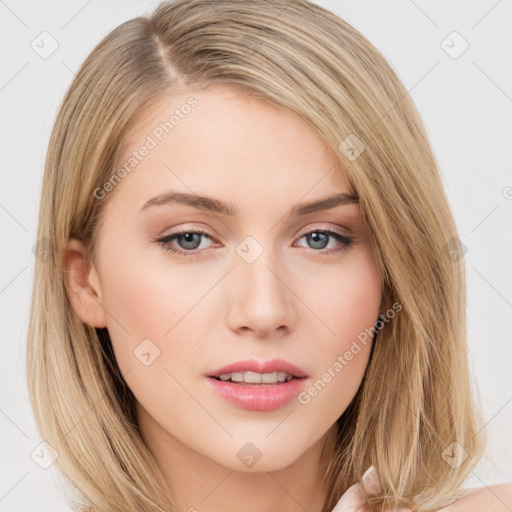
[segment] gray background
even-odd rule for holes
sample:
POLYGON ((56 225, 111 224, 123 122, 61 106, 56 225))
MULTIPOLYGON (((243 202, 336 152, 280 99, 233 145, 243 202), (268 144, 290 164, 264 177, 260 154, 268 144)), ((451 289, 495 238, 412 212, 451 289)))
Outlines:
MULTIPOLYGON (((359 0, 345 1, 323 0, 317 3, 331 9, 360 31, 388 58, 418 106, 439 162, 445 187, 465 246, 469 296, 468 313, 469 349, 473 373, 483 396, 489 436, 488 453, 467 481, 468 486, 482 486, 512 480, 512 397, 510 321, 512 317, 512 238, 510 229, 512 217, 512 130, 511 125, 512 103, 512 4, 506 1, 465 1, 359 0), (459 56, 466 40, 470 47, 459 56)), ((103 36, 124 20, 152 11, 158 2, 84 0, 40 2, 20 2, 0 0, 0 35, 1 39, 0 100, 2 111, 0 158, 2 181, 0 189, 1 270, 0 283, 1 340, 0 377, 0 511, 69 511, 60 491, 61 481, 52 467, 43 470, 30 456, 40 442, 28 401, 24 370, 25 344, 35 256, 31 250, 36 242, 37 217, 45 153, 58 106, 79 65, 103 36), (30 45, 40 44, 43 30, 58 42, 56 52, 44 59, 30 45)))

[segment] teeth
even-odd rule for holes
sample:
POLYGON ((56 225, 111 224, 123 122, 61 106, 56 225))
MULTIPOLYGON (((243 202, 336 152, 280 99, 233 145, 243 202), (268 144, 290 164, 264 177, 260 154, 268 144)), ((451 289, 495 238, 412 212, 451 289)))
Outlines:
POLYGON ((234 382, 243 382, 251 384, 256 383, 272 383, 283 382, 291 380, 293 376, 284 372, 278 371, 271 373, 260 373, 249 371, 245 372, 234 372, 220 375, 220 380, 225 381, 230 380, 234 382))
POLYGON ((289 375, 284 372, 278 371, 280 372, 277 372, 279 382, 283 382, 286 380, 291 380, 292 376, 289 375))

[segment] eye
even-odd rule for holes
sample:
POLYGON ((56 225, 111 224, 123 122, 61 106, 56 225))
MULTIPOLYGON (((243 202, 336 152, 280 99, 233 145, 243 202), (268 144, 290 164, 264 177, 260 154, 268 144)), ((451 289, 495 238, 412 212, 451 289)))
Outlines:
POLYGON ((163 246, 163 248, 172 253, 176 253, 184 255, 195 255, 201 251, 197 251, 201 245, 201 238, 205 237, 211 240, 212 239, 206 231, 200 230, 186 230, 168 235, 160 239, 154 240, 163 246), (176 241, 181 248, 177 248, 171 244, 176 241))
MULTIPOLYGON (((172 253, 184 256, 200 256, 200 254, 205 247, 201 247, 202 237, 211 240, 214 238, 207 232, 202 230, 183 230, 158 239, 153 240, 160 244, 166 250, 172 253), (172 245, 175 241, 178 246, 172 245)), ((313 252, 327 255, 344 250, 351 246, 354 241, 353 237, 349 237, 335 231, 322 229, 315 229, 302 235, 298 240, 306 239, 310 247, 313 252), (324 251, 330 245, 331 241, 335 244, 338 243, 339 247, 332 249, 331 243, 331 250, 324 251)))
POLYGON ((310 247, 316 251, 313 252, 320 252, 319 250, 326 249, 331 241, 340 244, 340 246, 328 251, 320 251, 330 254, 344 250, 351 246, 353 242, 353 238, 331 230, 316 229, 303 234, 299 240, 305 238, 310 247))

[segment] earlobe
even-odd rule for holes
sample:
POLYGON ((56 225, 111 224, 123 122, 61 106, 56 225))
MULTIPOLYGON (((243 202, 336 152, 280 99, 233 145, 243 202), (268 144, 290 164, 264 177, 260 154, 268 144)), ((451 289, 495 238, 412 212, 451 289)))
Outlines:
POLYGON ((69 298, 76 313, 82 321, 93 327, 106 327, 106 313, 102 302, 103 300, 101 287, 98 274, 94 265, 88 263, 87 258, 87 251, 84 245, 79 241, 75 239, 70 239, 67 246, 65 256, 65 283, 69 298))

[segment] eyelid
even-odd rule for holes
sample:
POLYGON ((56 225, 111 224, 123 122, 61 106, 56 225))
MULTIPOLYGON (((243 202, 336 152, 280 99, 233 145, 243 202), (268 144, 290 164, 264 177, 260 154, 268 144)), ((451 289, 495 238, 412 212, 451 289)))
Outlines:
MULTIPOLYGON (((294 241, 299 240, 310 233, 319 232, 323 233, 332 238, 335 238, 340 246, 336 249, 331 249, 327 251, 301 247, 310 253, 327 257, 334 256, 349 249, 359 237, 351 234, 345 234, 343 230, 351 232, 345 228, 341 228, 338 226, 334 227, 320 223, 316 225, 311 226, 299 235, 294 235, 294 241)), ((216 237, 211 234, 209 230, 202 228, 192 228, 184 226, 178 229, 165 235, 153 237, 152 240, 160 244, 165 250, 175 254, 180 257, 200 257, 212 247, 204 249, 185 250, 173 247, 171 242, 178 237, 188 233, 192 233, 199 234, 208 238, 213 242, 219 243, 216 237)))
MULTIPOLYGON (((349 237, 353 239, 357 239, 357 236, 347 228, 342 228, 325 223, 312 223, 311 225, 298 231, 293 237, 301 237, 316 229, 322 231, 334 231, 342 236, 349 237)), ((190 232, 201 232, 206 235, 214 241, 219 242, 218 238, 210 232, 211 231, 201 226, 189 226, 185 225, 181 226, 174 231, 164 234, 160 234, 151 238, 156 241, 156 240, 174 235, 190 232)))
POLYGON ((158 239, 167 238, 176 235, 187 233, 199 233, 203 234, 207 236, 214 241, 219 242, 218 238, 208 229, 201 226, 189 226, 185 225, 184 227, 181 226, 168 232, 165 229, 163 233, 151 237, 152 241, 157 241, 158 239))
POLYGON ((333 226, 332 224, 322 223, 313 223, 302 231, 297 232, 302 233, 301 235, 297 234, 296 236, 303 236, 315 230, 324 231, 333 231, 343 236, 350 237, 355 237, 351 232, 351 231, 346 228, 340 228, 340 226, 333 226))

